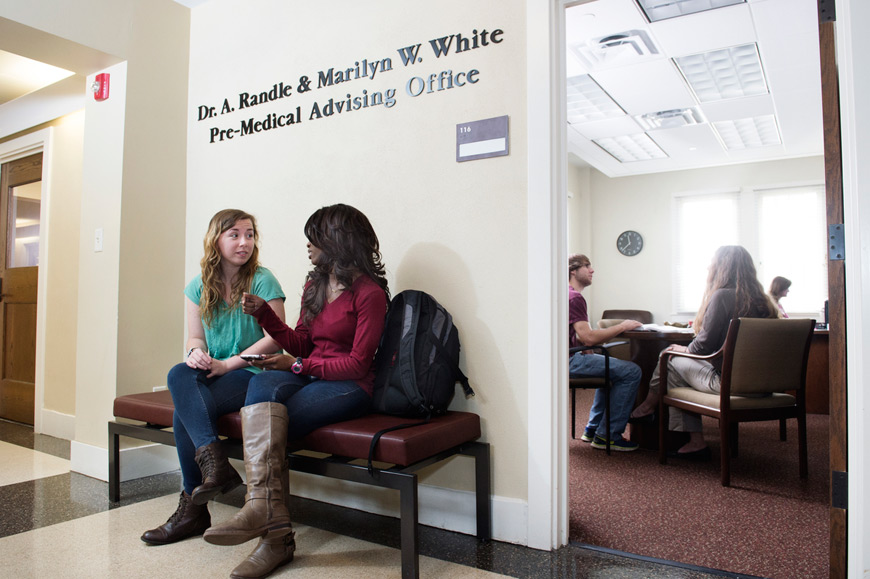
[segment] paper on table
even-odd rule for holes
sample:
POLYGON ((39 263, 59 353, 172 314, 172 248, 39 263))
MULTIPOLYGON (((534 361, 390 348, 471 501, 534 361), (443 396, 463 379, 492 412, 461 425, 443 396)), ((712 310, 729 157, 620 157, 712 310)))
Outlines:
POLYGON ((650 323, 651 324, 644 324, 635 329, 634 331, 652 331, 668 333, 683 333, 692 334, 694 333, 692 328, 682 328, 673 326, 650 323))

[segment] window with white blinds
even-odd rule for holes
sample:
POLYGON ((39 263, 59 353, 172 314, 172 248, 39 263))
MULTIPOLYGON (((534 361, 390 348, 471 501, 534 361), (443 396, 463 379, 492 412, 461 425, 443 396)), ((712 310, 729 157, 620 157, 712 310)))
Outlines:
POLYGON ((743 244, 753 257, 760 280, 766 291, 775 276, 782 276, 792 281, 791 292, 781 303, 790 315, 819 316, 827 296, 827 256, 824 187, 812 186, 759 189, 744 188, 738 191, 707 194, 675 195, 673 201, 675 230, 673 263, 674 311, 681 314, 694 314, 699 306, 706 282, 708 266, 716 249, 723 245, 743 244))

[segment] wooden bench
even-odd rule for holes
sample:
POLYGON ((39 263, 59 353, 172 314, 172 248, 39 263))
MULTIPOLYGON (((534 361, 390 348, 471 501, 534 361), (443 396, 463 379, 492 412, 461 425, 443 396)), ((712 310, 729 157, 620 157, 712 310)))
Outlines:
MULTIPOLYGON (((386 468, 376 467, 370 473, 366 465, 352 463, 358 459, 367 459, 372 438, 378 430, 413 421, 405 418, 376 414, 319 428, 301 440, 288 443, 288 461, 290 470, 399 490, 400 496, 400 512, 402 577, 419 578, 418 493, 416 470, 457 455, 468 455, 475 459, 476 526, 478 540, 491 539, 491 479, 489 444, 475 441, 481 435, 479 415, 466 412, 448 412, 424 425, 388 432, 379 440, 374 457, 375 462, 394 465, 386 468), (297 453, 301 449, 327 454, 322 458, 297 453)), ((113 421, 108 422, 109 442, 109 499, 116 503, 120 498, 120 436, 175 446, 174 437, 171 430, 174 408, 170 393, 163 391, 122 396, 114 400, 114 414, 116 418, 137 421, 144 425, 113 421)), ((219 417, 218 428, 230 457, 243 460, 240 417, 237 412, 219 417)))

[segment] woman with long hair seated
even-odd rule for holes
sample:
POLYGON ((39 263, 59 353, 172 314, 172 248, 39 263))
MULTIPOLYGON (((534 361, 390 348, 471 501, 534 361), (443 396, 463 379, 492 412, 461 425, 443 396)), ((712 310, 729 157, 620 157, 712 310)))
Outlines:
POLYGON ((173 429, 182 475, 182 490, 177 510, 166 523, 143 534, 141 539, 148 544, 163 545, 203 533, 211 524, 206 502, 219 493, 228 492, 243 482, 227 459, 217 433, 217 420, 221 415, 240 410, 244 403, 249 382, 260 370, 251 366, 241 358, 241 354, 262 354, 280 351, 278 344, 250 317, 242 313, 241 301, 244 292, 256 292, 266 300, 278 319, 284 318, 284 294, 279 283, 269 271, 259 265, 258 235, 255 217, 241 210, 225 209, 212 216, 205 236, 201 272, 185 288, 188 333, 186 361, 173 366, 166 381, 174 403, 173 429))
MULTIPOLYGON (((671 345, 666 350, 687 352, 704 356, 714 353, 723 347, 731 319, 740 317, 763 318, 778 318, 778 311, 758 280, 755 267, 748 251, 741 246, 722 246, 715 252, 709 271, 705 289, 699 309, 693 323, 696 336, 687 346, 671 345)), ((719 393, 720 389, 721 360, 708 361, 679 357, 670 357, 668 364, 668 388, 687 386, 703 392, 719 393)), ((673 408, 669 412, 669 430, 689 432, 690 440, 677 451, 668 454, 672 457, 701 461, 710 459, 711 453, 703 437, 701 415, 673 408)), ((632 413, 632 418, 638 419, 652 414, 658 406, 660 387, 659 366, 657 365, 650 382, 648 397, 632 413)))
POLYGON ((244 296, 244 311, 252 315, 289 354, 270 355, 251 363, 269 371, 259 375, 251 382, 245 404, 241 411, 247 487, 245 506, 230 520, 205 532, 204 540, 217 545, 237 545, 260 536, 260 542, 246 560, 233 571, 232 577, 261 577, 293 559, 295 543, 282 485, 287 439, 297 439, 322 426, 358 417, 369 412, 374 381, 373 360, 383 330, 389 295, 377 237, 367 217, 352 206, 337 204, 317 210, 304 225, 309 257, 314 267, 309 273, 304 286, 300 316, 294 329, 289 328, 260 296, 244 296))

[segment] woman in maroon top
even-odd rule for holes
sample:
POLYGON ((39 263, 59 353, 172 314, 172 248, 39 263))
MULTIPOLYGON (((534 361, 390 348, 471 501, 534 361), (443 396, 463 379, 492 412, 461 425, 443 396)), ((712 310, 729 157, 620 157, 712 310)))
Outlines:
POLYGON ((309 258, 314 266, 304 286, 300 316, 295 328, 287 327, 262 298, 247 293, 243 298, 244 312, 254 316, 260 324, 288 353, 265 355, 251 363, 268 371, 257 375, 250 382, 245 406, 241 411, 246 472, 248 488, 244 507, 232 520, 206 530, 204 538, 212 544, 235 545, 260 536, 261 541, 245 562, 234 570, 232 577, 260 577, 292 559, 295 545, 282 485, 286 440, 299 438, 321 426, 362 416, 369 411, 374 380, 373 359, 383 330, 389 295, 377 237, 368 219, 354 207, 338 204, 320 209, 309 218, 305 226, 309 258))

